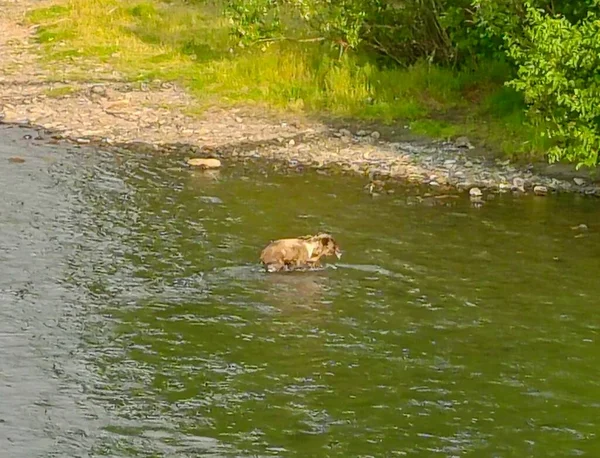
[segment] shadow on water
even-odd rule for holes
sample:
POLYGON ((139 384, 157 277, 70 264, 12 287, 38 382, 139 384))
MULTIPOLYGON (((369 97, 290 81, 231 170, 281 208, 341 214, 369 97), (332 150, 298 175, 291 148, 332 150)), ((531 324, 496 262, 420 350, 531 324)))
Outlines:
POLYGON ((597 451, 600 384, 596 310, 600 284, 596 281, 600 222, 597 201, 573 196, 546 198, 504 196, 475 209, 462 197, 442 206, 427 206, 402 192, 374 199, 363 192, 361 177, 326 177, 315 173, 275 174, 263 164, 228 164, 216 175, 181 168, 182 157, 104 152, 83 147, 60 147, 22 138, 27 131, 0 125, 0 178, 3 188, 0 228, 0 439, 13 456, 565 456, 597 451), (260 249, 272 238, 321 231, 333 232, 345 252, 341 262, 317 271, 267 275, 256 262, 260 249), (11 156, 23 157, 24 162, 8 162, 11 156), (583 222, 588 231, 572 229, 583 222))

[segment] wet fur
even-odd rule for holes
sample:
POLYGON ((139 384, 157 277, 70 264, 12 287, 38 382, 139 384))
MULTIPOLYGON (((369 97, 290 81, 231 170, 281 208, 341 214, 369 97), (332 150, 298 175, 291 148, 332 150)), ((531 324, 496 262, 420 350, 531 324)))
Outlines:
POLYGON ((314 268, 320 266, 320 259, 325 256, 331 256, 336 255, 341 258, 341 251, 339 246, 330 234, 319 234, 317 235, 310 235, 294 238, 286 238, 273 241, 261 252, 260 259, 267 271, 272 272, 286 270, 294 270, 304 268, 314 268))

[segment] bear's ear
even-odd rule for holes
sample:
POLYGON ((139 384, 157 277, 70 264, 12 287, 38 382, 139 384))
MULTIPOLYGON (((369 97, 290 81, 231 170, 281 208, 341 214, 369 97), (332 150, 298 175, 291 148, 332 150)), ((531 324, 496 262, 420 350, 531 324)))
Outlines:
POLYGON ((323 246, 326 246, 332 241, 332 237, 327 234, 321 234, 319 238, 320 238, 320 241, 323 246))

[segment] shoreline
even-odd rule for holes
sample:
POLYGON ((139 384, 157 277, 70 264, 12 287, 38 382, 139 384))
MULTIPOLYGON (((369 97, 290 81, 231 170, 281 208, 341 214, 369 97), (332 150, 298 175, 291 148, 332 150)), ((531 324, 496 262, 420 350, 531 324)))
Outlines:
POLYGON ((600 197, 600 185, 577 177, 573 180, 561 179, 534 173, 530 170, 516 167, 506 162, 471 156, 466 148, 443 142, 432 142, 428 144, 416 144, 412 142, 398 142, 374 141, 371 135, 348 135, 347 129, 334 130, 324 133, 304 132, 285 138, 270 138, 215 145, 174 142, 145 141, 139 138, 129 140, 126 135, 120 139, 91 135, 71 136, 63 130, 50 128, 25 121, 9 122, 0 118, 0 125, 11 126, 35 131, 39 134, 34 140, 98 148, 106 151, 123 150, 136 154, 176 154, 185 160, 193 158, 217 158, 223 162, 225 167, 232 162, 266 160, 271 166, 282 166, 288 170, 301 171, 306 168, 324 171, 347 173, 366 177, 366 187, 373 196, 385 192, 386 182, 391 181, 401 185, 424 186, 434 195, 468 193, 472 200, 479 201, 483 193, 490 194, 510 193, 544 195, 556 193, 577 193, 588 196, 600 197))
MULTIPOLYGON (((589 173, 573 171, 571 166, 542 166, 520 166, 488 157, 472 147, 466 137, 456 141, 414 140, 401 131, 393 138, 387 139, 375 128, 352 131, 300 116, 270 112, 257 107, 235 108, 212 107, 196 115, 197 105, 187 92, 170 82, 129 83, 111 68, 100 65, 96 82, 68 81, 51 81, 35 50, 32 28, 20 24, 19 18, 28 6, 2 2, 0 6, 9 11, 0 20, 0 29, 6 31, 0 42, 0 122, 42 129, 51 137, 64 139, 79 144, 87 144, 153 151, 171 151, 173 145, 189 149, 191 157, 217 157, 223 161, 239 158, 262 158, 287 163, 293 167, 300 165, 321 168, 336 168, 365 175, 373 182, 381 178, 395 179, 430 187, 433 192, 468 192, 473 188, 492 193, 511 192, 546 194, 557 192, 572 192, 600 197, 600 182, 595 182, 589 173)), ((476 197, 477 190, 470 193, 476 197)))

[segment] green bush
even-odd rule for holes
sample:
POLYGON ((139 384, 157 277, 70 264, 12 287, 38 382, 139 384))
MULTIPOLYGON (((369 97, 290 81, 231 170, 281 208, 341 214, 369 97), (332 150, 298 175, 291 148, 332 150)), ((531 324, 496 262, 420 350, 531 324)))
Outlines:
POLYGON ((243 46, 251 44, 265 38, 271 38, 280 34, 281 28, 279 9, 279 4, 277 0, 229 0, 226 7, 225 13, 230 20, 231 26, 231 31, 238 41, 238 45, 243 46))
MULTIPOLYGON (((407 0, 401 3, 382 0, 229 0, 225 11, 232 22, 232 31, 239 43, 245 46, 254 43, 283 38, 302 41, 323 41, 338 49, 341 56, 346 49, 356 50, 361 49, 395 64, 408 65, 424 57, 432 61, 449 62, 455 58, 451 41, 440 21, 447 2, 443 0, 407 0)), ((451 0, 453 5, 468 6, 471 0, 451 0)))
POLYGON ((552 16, 528 4, 525 27, 522 36, 507 37, 508 53, 517 65, 517 78, 507 83, 524 94, 528 107, 527 111, 530 118, 535 124, 546 124, 547 134, 556 145, 548 152, 550 161, 566 160, 580 165, 597 166, 600 146, 600 17, 597 1, 596 7, 588 9, 584 18, 572 24, 565 16, 552 16))

